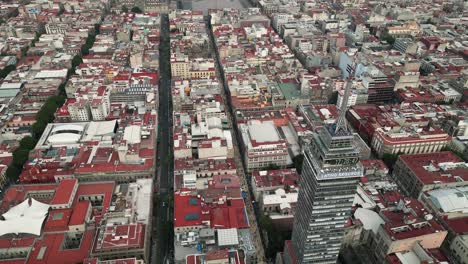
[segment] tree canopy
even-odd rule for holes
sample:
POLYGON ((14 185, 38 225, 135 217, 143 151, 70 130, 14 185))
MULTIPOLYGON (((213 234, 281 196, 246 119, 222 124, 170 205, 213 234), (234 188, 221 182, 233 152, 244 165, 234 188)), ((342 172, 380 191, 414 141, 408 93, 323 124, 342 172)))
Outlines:
POLYGON ((18 167, 20 167, 27 161, 29 154, 29 150, 24 148, 17 148, 13 153, 13 164, 18 167))
POLYGON ((277 170, 281 168, 277 165, 272 163, 270 164, 265 168, 268 170, 277 170))
POLYGON ((136 13, 142 13, 142 10, 138 7, 136 6, 132 8, 131 11, 131 12, 136 13))
POLYGON ((8 179, 14 182, 15 181, 16 181, 21 173, 21 169, 16 166, 17 165, 10 164, 7 169, 6 174, 7 179, 8 179))
POLYGON ((293 164, 296 169, 296 171, 300 174, 302 172, 302 168, 304 156, 303 154, 300 154, 298 155, 293 158, 293 164))
POLYGON ((31 137, 29 136, 25 136, 20 142, 20 146, 21 148, 30 149, 30 150, 34 149, 35 145, 36 145, 36 141, 31 137))
POLYGON ((381 36, 381 40, 383 40, 390 44, 391 45, 393 45, 395 41, 395 38, 391 35, 387 33, 386 33, 381 36))
POLYGON ((83 62, 81 56, 77 55, 75 55, 72 60, 72 68, 74 68, 78 66, 83 62))
POLYGON ((284 242, 291 238, 291 231, 279 231, 272 221, 272 220, 268 215, 262 215, 259 220, 259 225, 264 232, 266 233, 267 237, 267 246, 265 254, 267 258, 272 259, 276 257, 277 253, 282 251, 284 247, 284 242))
POLYGON ((57 109, 63 105, 65 101, 65 96, 62 95, 50 96, 36 116, 36 121, 32 127, 34 138, 38 140, 48 123, 53 121, 55 117, 54 115, 57 109))
POLYGON ((382 157, 382 159, 384 162, 389 168, 389 169, 393 169, 393 167, 398 159, 398 158, 400 154, 401 153, 397 154, 393 154, 385 153, 382 157))
POLYGON ((9 75, 8 74, 16 69, 16 66, 14 65, 9 65, 5 67, 1 70, 0 71, 0 78, 4 78, 9 75))

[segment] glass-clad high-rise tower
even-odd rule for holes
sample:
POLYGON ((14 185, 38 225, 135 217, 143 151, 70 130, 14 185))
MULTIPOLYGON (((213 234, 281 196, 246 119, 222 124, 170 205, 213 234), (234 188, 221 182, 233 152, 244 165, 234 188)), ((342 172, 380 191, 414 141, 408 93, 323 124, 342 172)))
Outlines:
POLYGON ((324 126, 319 132, 315 134, 311 143, 304 151, 304 160, 302 174, 299 185, 299 192, 292 237, 290 252, 285 252, 285 263, 336 263, 347 221, 350 214, 353 201, 359 179, 364 173, 358 157, 359 153, 354 145, 354 137, 347 127, 345 116, 347 102, 350 90, 350 81, 348 81, 340 110, 340 115, 335 124, 324 126))

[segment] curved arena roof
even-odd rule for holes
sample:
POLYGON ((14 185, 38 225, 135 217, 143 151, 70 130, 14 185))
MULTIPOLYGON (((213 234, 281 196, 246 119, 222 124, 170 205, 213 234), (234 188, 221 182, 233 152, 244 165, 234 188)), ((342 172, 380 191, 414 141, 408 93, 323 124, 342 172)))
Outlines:
POLYGON ((70 124, 66 124, 66 125, 57 126, 52 129, 51 134, 54 134, 59 133, 63 131, 76 131, 76 133, 80 133, 84 131, 84 127, 79 125, 70 124))
POLYGON ((47 141, 51 144, 60 144, 73 143, 77 143, 81 137, 81 135, 80 134, 68 133, 58 133, 60 134, 55 134, 51 136, 48 137, 47 141))

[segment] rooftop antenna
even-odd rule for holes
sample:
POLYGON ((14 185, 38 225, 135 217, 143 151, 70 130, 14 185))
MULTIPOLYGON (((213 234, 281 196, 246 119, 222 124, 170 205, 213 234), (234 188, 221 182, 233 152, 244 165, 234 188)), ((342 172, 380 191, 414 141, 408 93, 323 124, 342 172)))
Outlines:
POLYGON ((336 122, 335 134, 336 134, 341 131, 343 132, 347 132, 349 131, 347 125, 346 117, 345 116, 346 114, 349 97, 352 84, 352 79, 354 78, 356 66, 356 58, 357 56, 355 55, 353 60, 352 67, 348 68, 348 70, 347 70, 349 74, 345 84, 345 89, 342 101, 340 106, 340 110, 339 116, 336 122))

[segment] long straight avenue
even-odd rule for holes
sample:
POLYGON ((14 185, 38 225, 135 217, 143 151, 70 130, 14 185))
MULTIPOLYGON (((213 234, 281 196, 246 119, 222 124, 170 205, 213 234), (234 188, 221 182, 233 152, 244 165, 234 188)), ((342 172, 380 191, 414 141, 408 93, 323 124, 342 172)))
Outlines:
POLYGON ((171 263, 171 256, 173 251, 172 234, 173 230, 172 219, 172 209, 168 201, 171 193, 173 181, 172 168, 173 164, 172 155, 172 142, 171 138, 172 132, 172 128, 171 124, 172 120, 171 82, 170 57, 170 43, 169 34, 168 15, 164 13, 161 17, 160 60, 159 107, 158 141, 157 154, 156 180, 157 184, 153 214, 156 223, 154 232, 151 263, 171 263))

